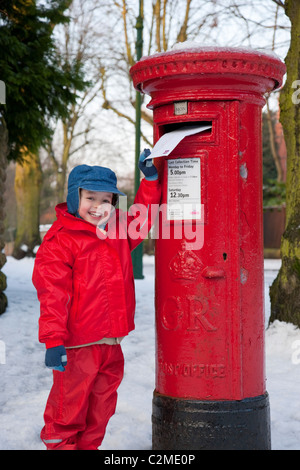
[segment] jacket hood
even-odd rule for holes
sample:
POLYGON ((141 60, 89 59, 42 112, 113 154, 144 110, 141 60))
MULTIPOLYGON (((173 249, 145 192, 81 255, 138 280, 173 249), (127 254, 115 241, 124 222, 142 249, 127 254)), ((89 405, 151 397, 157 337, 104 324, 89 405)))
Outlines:
POLYGON ((126 195, 117 189, 117 179, 115 173, 108 168, 99 166, 77 165, 70 173, 68 181, 68 188, 67 203, 68 211, 72 214, 77 214, 79 207, 79 188, 93 191, 109 192, 111 193, 121 195, 126 195))

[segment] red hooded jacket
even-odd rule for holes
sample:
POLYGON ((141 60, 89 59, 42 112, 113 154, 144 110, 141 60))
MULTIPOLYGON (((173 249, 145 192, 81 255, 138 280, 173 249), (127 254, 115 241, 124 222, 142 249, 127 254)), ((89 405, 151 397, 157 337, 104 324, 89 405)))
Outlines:
POLYGON ((56 207, 57 219, 47 233, 37 253, 33 274, 33 283, 36 288, 40 303, 39 340, 49 348, 63 344, 67 348, 96 342, 103 338, 124 336, 134 329, 135 297, 131 252, 146 236, 151 227, 152 221, 150 216, 154 212, 149 210, 150 204, 159 205, 161 192, 159 182, 142 179, 133 208, 137 209, 139 204, 142 210, 131 215, 116 209, 114 220, 105 236, 93 225, 68 213, 66 203, 60 204, 56 207))

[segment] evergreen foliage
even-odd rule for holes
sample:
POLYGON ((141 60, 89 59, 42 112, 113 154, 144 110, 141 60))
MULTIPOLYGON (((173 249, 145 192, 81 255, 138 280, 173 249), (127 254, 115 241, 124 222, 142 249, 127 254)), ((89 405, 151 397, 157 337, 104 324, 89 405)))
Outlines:
POLYGON ((53 37, 53 30, 55 26, 69 20, 64 14, 71 0, 48 0, 46 5, 38 5, 36 0, 0 0, 0 61, 1 79, 6 83, 6 105, 0 105, 0 112, 6 123, 9 141, 9 158, 15 160, 21 159, 21 149, 25 148, 30 152, 35 153, 49 138, 51 134, 50 120, 56 117, 65 117, 67 112, 67 104, 76 100, 76 95, 73 90, 83 90, 85 85, 83 76, 82 65, 74 60, 74 63, 64 64, 57 53, 53 37))

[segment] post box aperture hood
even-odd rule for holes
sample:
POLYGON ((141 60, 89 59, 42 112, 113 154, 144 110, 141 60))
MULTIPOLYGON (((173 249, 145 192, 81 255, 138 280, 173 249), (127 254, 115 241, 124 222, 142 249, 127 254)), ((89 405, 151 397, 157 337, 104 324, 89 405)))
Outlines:
POLYGON ((79 189, 84 189, 92 191, 107 192, 119 195, 126 195, 117 189, 117 178, 114 172, 108 168, 99 166, 91 166, 83 164, 75 167, 70 173, 68 181, 68 189, 67 202, 68 212, 72 214, 76 214, 79 207, 79 189))

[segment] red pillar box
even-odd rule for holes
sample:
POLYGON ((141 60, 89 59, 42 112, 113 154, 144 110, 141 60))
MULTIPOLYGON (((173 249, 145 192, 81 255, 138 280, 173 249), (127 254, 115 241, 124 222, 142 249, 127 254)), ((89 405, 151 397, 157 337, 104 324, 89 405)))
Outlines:
POLYGON ((184 138, 168 157, 154 159, 163 185, 163 197, 155 252, 156 268, 156 386, 153 399, 153 449, 270 449, 269 401, 265 381, 264 348, 264 286, 263 253, 261 109, 265 102, 263 95, 281 86, 285 68, 284 63, 275 56, 254 51, 231 48, 196 48, 162 53, 144 58, 132 67, 131 74, 135 88, 152 97, 148 107, 154 111, 154 143, 163 135, 187 125, 209 124, 211 129, 184 138), (198 204, 194 211, 189 209, 196 199, 198 204))

